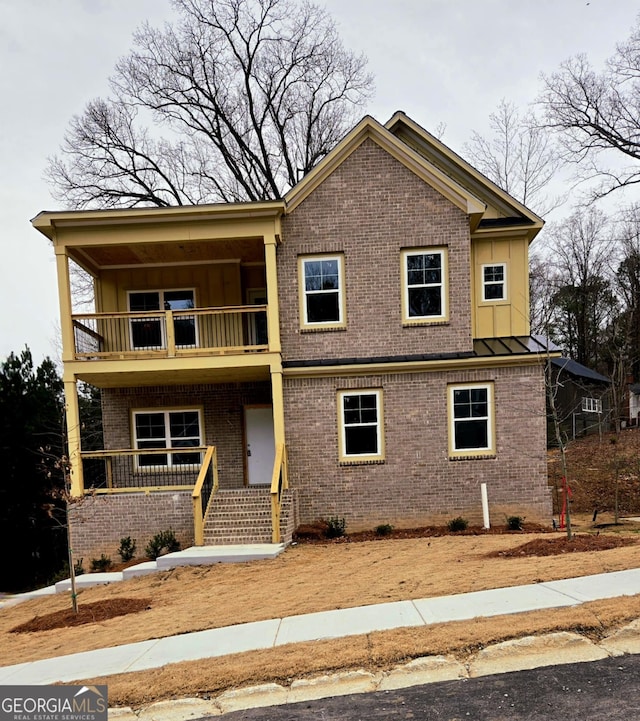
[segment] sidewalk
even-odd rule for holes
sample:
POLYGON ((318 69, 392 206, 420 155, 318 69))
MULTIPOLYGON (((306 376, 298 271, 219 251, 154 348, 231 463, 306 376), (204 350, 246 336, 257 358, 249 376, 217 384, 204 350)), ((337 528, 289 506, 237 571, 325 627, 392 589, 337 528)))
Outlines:
POLYGON ((322 612, 225 627, 30 662, 0 668, 0 684, 49 684, 156 668, 173 663, 217 657, 240 652, 271 648, 292 643, 350 636, 405 627, 416 627, 445 622, 577 605, 593 600, 640 594, 640 568, 577 578, 448 596, 381 604, 322 612))

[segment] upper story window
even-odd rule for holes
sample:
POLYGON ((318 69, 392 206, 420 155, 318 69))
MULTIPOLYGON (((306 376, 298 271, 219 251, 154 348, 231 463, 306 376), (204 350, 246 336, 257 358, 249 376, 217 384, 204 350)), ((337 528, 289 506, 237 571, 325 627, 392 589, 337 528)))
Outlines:
POLYGON ((447 257, 445 249, 429 249, 402 250, 403 308, 403 322, 407 324, 443 321, 448 319, 447 284, 447 257))
POLYGON ((449 386, 449 450, 450 456, 481 455, 492 455, 495 451, 495 439, 493 402, 493 383, 484 384, 469 384, 449 386))
POLYGON ((320 255, 301 257, 299 263, 301 318, 301 324, 303 328, 332 328, 345 327, 343 255, 320 255))
POLYGON ((382 428, 382 391, 378 389, 358 391, 339 391, 338 396, 339 430, 339 459, 343 462, 355 462, 380 461, 384 458, 382 428))
POLYGON ((507 295, 506 286, 506 263, 488 264, 482 266, 482 300, 487 301, 506 300, 507 295))
MULTIPOLYGON (((137 350, 144 350, 163 349, 167 347, 167 331, 164 314, 165 310, 183 311, 195 308, 195 291, 191 289, 176 290, 129 291, 128 296, 128 304, 130 313, 158 312, 157 317, 151 314, 146 317, 132 318, 130 324, 131 348, 137 350)), ((197 347, 197 330, 195 316, 186 314, 178 314, 173 319, 173 328, 176 348, 197 347)))
POLYGON ((175 410, 133 411, 133 422, 134 442, 136 450, 165 449, 185 449, 185 452, 142 454, 137 456, 137 468, 162 467, 171 468, 177 466, 200 464, 200 452, 188 452, 187 449, 202 446, 202 440, 200 411, 196 409, 179 409, 175 410))

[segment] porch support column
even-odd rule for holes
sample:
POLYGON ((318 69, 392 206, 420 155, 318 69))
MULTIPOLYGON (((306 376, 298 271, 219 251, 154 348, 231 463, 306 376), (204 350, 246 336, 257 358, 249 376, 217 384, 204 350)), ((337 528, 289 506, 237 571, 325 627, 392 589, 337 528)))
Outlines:
POLYGON ((75 379, 71 380, 65 380, 64 384, 67 433, 67 445, 70 468, 71 488, 71 495, 74 497, 81 497, 84 492, 84 486, 81 453, 80 422, 78 397, 77 392, 77 383, 75 379))
POLYGON ((278 289, 276 259, 276 252, 277 242, 275 234, 264 236, 267 301, 268 307, 267 312, 269 352, 281 353, 281 348, 279 326, 279 314, 278 289))
POLYGON ((55 252, 59 295, 61 329, 62 339, 62 361, 70 361, 75 359, 75 348, 73 328, 69 265, 66 248, 55 245, 55 252))
POLYGON ((280 444, 285 444, 285 438, 284 407, 283 394, 282 369, 279 363, 277 368, 272 366, 271 371, 272 399, 272 403, 274 426, 274 440, 276 447, 280 444))

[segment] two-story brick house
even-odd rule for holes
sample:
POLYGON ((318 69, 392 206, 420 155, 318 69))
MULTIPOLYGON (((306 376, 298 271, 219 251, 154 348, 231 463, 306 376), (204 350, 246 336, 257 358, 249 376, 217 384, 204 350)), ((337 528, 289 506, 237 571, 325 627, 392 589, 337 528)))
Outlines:
POLYGON ((491 513, 501 523, 506 512, 548 522, 552 514, 546 481, 544 347, 528 334, 528 248, 543 222, 404 115, 398 112, 384 127, 367 116, 283 200, 193 207, 42 213, 32 223, 53 241, 58 265, 69 442, 74 495, 97 489, 73 510, 74 548, 85 555, 113 551, 122 535, 147 538, 170 525, 185 543, 280 537, 288 539, 295 524, 329 516, 344 516, 350 528, 442 522, 460 514, 474 521, 481 517, 480 484, 487 483, 491 513), (77 381, 101 387, 105 451, 91 454, 81 450, 77 381), (95 279, 96 313, 73 314, 68 260, 85 268, 95 279), (209 496, 212 502, 202 531, 202 518, 209 496), (278 522, 280 500, 286 505, 278 522))

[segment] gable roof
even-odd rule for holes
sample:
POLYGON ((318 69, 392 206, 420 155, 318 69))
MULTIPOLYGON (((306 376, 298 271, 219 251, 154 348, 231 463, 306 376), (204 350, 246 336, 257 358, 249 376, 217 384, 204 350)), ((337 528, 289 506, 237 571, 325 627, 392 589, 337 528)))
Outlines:
POLYGON ((469 216, 472 230, 478 227, 486 210, 486 203, 481 200, 467 187, 441 169, 370 116, 365 116, 340 142, 336 147, 297 184, 284 196, 288 213, 301 203, 349 156, 367 139, 371 139, 424 181, 449 200, 469 216))
POLYGON ((487 211, 479 225, 479 230, 490 231, 500 227, 520 227, 528 230, 527 235, 531 241, 543 226, 545 221, 490 180, 442 142, 436 138, 401 111, 397 111, 385 125, 386 129, 457 183, 466 189, 486 205, 487 211))

